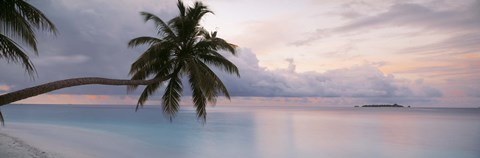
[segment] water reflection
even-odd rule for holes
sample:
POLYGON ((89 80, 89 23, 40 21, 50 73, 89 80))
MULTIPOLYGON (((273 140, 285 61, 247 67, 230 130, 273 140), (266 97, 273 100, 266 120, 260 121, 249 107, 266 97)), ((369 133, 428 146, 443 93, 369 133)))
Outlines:
POLYGON ((217 107, 209 110, 208 121, 204 126, 196 121, 195 110, 182 110, 172 124, 167 121, 161 115, 161 109, 145 109, 135 114, 132 108, 111 108, 60 106, 26 106, 8 106, 2 109, 8 121, 55 124, 100 130, 112 132, 143 141, 151 148, 155 148, 153 152, 166 157, 195 158, 221 158, 225 157, 234 158, 316 158, 320 157, 333 158, 355 157, 366 158, 384 157, 399 158, 421 158, 425 157, 446 158, 480 158, 480 109, 460 109, 378 108, 331 108, 291 107, 286 108, 272 107, 217 107))
POLYGON ((480 120, 479 116, 446 115, 433 112, 420 112, 401 110, 382 110, 374 109, 366 111, 344 111, 330 110, 298 111, 294 110, 286 111, 263 111, 255 112, 255 126, 257 138, 257 146, 261 147, 260 157, 402 157, 480 157, 480 151, 476 147, 480 146, 480 120))

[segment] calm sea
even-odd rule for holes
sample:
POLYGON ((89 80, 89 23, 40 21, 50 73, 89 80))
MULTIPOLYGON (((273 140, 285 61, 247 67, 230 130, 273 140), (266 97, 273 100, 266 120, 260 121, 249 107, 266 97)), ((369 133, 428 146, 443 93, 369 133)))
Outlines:
POLYGON ((1 108, 6 118, 7 127, 10 122, 50 124, 77 127, 115 133, 144 142, 162 157, 199 158, 288 158, 292 157, 301 158, 343 158, 347 157, 374 158, 394 157, 401 158, 480 158, 480 108, 473 109, 449 108, 335 108, 315 107, 254 107, 248 106, 240 107, 216 107, 208 109, 207 123, 203 124, 197 120, 194 109, 183 108, 171 123, 163 116, 160 108, 148 107, 134 113, 134 106, 109 106, 47 105, 9 105, 1 108))

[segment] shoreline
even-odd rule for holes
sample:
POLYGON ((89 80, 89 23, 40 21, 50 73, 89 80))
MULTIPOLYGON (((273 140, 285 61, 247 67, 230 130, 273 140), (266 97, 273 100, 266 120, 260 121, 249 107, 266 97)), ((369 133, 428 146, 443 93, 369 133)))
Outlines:
POLYGON ((26 143, 20 139, 1 132, 1 128, 0 130, 0 157, 24 158, 59 158, 54 156, 53 155, 53 154, 48 153, 26 143))
POLYGON ((11 158, 76 158, 107 157, 118 158, 151 157, 156 154, 154 149, 148 144, 142 141, 125 136, 110 132, 69 126, 47 124, 35 123, 27 123, 9 122, 7 126, 0 128, 0 157, 11 158))

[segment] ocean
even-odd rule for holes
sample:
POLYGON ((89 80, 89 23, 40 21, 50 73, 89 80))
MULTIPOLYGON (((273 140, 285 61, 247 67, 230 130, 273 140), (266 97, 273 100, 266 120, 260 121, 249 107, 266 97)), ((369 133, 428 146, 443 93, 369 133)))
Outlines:
POLYGON ((134 106, 80 105, 8 105, 0 107, 6 119, 6 129, 19 124, 23 127, 37 124, 95 131, 104 135, 116 135, 112 143, 100 136, 92 136, 70 135, 61 137, 61 133, 69 133, 68 130, 28 131, 32 137, 42 137, 38 139, 56 139, 57 143, 67 142, 71 144, 81 140, 84 146, 92 146, 84 143, 91 143, 98 146, 87 150, 104 150, 103 152, 116 153, 119 149, 126 153, 139 157, 220 158, 341 158, 349 157, 364 158, 423 158, 427 157, 444 158, 480 158, 480 108, 376 108, 300 107, 248 106, 213 107, 208 109, 207 122, 204 124, 196 118, 195 109, 182 107, 172 123, 162 115, 162 111, 159 107, 147 106, 135 113, 134 106))

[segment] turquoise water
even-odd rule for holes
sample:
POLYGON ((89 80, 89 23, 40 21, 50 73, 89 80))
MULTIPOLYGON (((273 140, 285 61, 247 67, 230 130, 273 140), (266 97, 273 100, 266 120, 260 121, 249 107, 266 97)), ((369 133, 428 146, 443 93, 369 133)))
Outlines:
POLYGON ((196 119, 194 110, 186 108, 182 109, 171 124, 161 113, 161 109, 153 107, 142 109, 138 112, 134 112, 134 106, 88 106, 66 105, 9 105, 2 108, 8 128, 9 122, 36 123, 70 126, 111 132, 142 141, 154 148, 156 153, 162 157, 175 157, 186 158, 193 157, 204 158, 227 157, 242 158, 246 157, 259 158, 283 157, 314 158, 322 157, 329 158, 358 157, 371 158, 394 157, 403 158, 407 157, 464 158, 480 158, 480 109, 440 108, 336 108, 314 107, 217 107, 208 109, 207 123, 203 124, 196 119))

